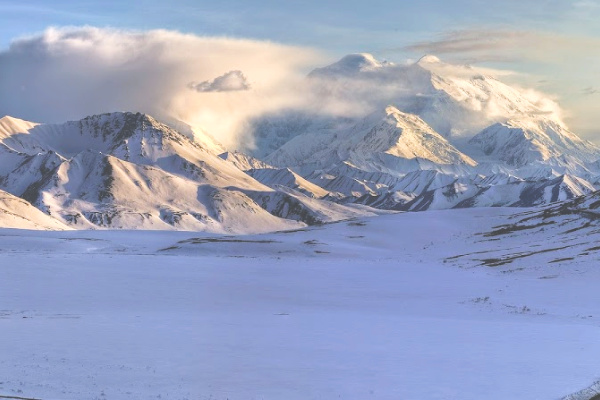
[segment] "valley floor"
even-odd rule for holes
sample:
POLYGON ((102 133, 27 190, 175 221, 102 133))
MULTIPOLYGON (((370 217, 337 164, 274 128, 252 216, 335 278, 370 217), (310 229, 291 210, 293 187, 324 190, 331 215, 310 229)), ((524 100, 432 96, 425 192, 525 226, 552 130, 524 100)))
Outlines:
POLYGON ((188 232, 67 231, 63 232, 0 230, 0 395, 55 400, 107 399, 220 400, 401 399, 520 400, 559 399, 593 384, 600 376, 600 272, 596 233, 560 235, 550 229, 520 230, 501 237, 480 235, 508 222, 515 209, 471 209, 400 214, 349 221, 296 231, 252 236, 214 236, 188 232), (588 252, 568 253, 579 245, 588 252))

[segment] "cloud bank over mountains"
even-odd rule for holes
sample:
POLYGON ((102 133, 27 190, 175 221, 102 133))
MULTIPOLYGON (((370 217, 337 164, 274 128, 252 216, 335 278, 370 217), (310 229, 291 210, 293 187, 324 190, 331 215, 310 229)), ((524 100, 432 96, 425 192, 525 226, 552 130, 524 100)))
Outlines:
POLYGON ((210 132, 226 144, 234 140, 233 135, 247 118, 295 101, 287 88, 304 77, 311 68, 323 58, 316 50, 261 41, 198 36, 162 30, 140 32, 90 27, 76 28, 51 28, 40 34, 15 40, 6 51, 0 53, 0 114, 43 122, 59 122, 78 119, 88 115, 116 111, 139 111, 161 116, 167 114, 193 125, 198 125, 210 132), (195 85, 195 90, 189 89, 190 82, 203 82, 195 85))
MULTIPOLYGON (((89 27, 51 28, 40 34, 15 40, 8 50, 0 53, 0 114, 41 122, 60 122, 79 119, 92 114, 117 111, 136 111, 148 113, 160 118, 175 118, 208 132, 228 148, 253 148, 252 122, 266 115, 274 115, 291 110, 313 114, 355 118, 392 104, 410 108, 415 101, 414 92, 422 77, 413 74, 409 64, 384 63, 357 53, 333 65, 344 70, 367 72, 340 77, 321 73, 307 75, 311 70, 329 63, 331 59, 313 49, 262 41, 199 36, 164 30, 134 31, 89 27)), ((448 55, 456 47, 482 46, 476 37, 464 36, 446 39, 449 43, 415 45, 415 49, 430 50, 448 55)), ((426 69, 443 68, 446 75, 460 76, 501 75, 501 71, 428 62, 426 69)), ((545 112, 560 115, 560 110, 553 100, 536 91, 527 91, 529 100, 545 112)), ((493 98, 481 103, 491 120, 496 120, 497 109, 493 98)), ((465 132, 481 128, 476 122, 465 119, 465 132)))

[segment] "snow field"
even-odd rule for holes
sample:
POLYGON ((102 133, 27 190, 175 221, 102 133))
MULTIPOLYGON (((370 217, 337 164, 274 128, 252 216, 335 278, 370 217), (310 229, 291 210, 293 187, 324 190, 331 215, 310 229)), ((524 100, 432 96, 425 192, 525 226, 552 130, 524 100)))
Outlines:
MULTIPOLYGON (((246 236, 222 236, 185 232, 82 231, 46 232, 3 230, 0 248, 0 395, 62 400, 79 399, 449 399, 556 399, 587 387, 598 378, 597 361, 600 354, 598 272, 593 254, 566 263, 545 263, 546 252, 494 268, 480 265, 477 256, 449 258, 475 251, 510 252, 526 241, 519 234, 502 241, 489 241, 476 234, 506 222, 511 209, 476 209, 393 215, 338 223, 291 232, 246 236)), ((525 233, 549 248, 554 244, 543 232, 525 233)))

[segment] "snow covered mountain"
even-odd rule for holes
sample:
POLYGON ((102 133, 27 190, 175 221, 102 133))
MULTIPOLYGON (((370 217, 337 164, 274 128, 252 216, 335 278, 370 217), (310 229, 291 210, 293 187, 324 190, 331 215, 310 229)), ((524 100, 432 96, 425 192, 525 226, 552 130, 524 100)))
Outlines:
POLYGON ((600 147, 576 137, 561 119, 558 104, 538 93, 514 88, 476 68, 446 64, 433 56, 427 56, 412 64, 401 65, 378 61, 370 54, 352 54, 331 65, 311 71, 307 81, 318 94, 314 109, 288 110, 254 121, 255 148, 246 150, 278 168, 288 168, 331 193, 342 202, 368 204, 382 208, 419 209, 499 205, 538 205, 591 192, 600 188, 600 147), (435 190, 439 192, 440 201, 430 201, 435 190))
POLYGON ((477 163, 453 147, 449 142, 436 132, 418 116, 405 113, 392 106, 388 106, 385 110, 386 118, 371 129, 358 144, 355 152, 367 157, 375 153, 382 153, 405 159, 423 159, 439 164, 465 164, 473 166, 477 163))
POLYGON ((430 55, 410 64, 398 64, 377 61, 372 55, 361 53, 348 55, 332 65, 314 70, 308 75, 311 82, 318 87, 323 102, 319 108, 326 108, 329 102, 338 102, 343 98, 348 99, 368 111, 390 104, 405 112, 418 115, 435 130, 446 137, 471 136, 493 123, 518 118, 545 115, 557 119, 556 109, 557 105, 550 99, 511 87, 498 80, 485 71, 468 66, 447 64, 430 55))
POLYGON ((138 113, 113 113, 88 117, 80 121, 74 121, 56 125, 32 125, 28 130, 20 128, 30 126, 24 121, 19 124, 12 124, 13 129, 4 131, 0 137, 0 143, 4 144, 8 149, 31 156, 52 152, 60 155, 65 159, 69 159, 84 151, 92 150, 116 157, 136 164, 156 166, 183 177, 200 180, 205 183, 221 186, 228 186, 235 182, 257 189, 264 188, 238 169, 220 159, 208 149, 214 148, 212 143, 206 146, 196 138, 188 137, 147 115, 138 113))
POLYGON ((563 175, 552 179, 526 180, 510 180, 505 183, 487 184, 477 184, 464 180, 458 180, 446 186, 424 192, 410 201, 403 204, 398 204, 395 209, 407 211, 422 211, 433 209, 465 208, 476 207, 499 207, 503 206, 528 207, 544 205, 559 201, 567 200, 594 192, 595 188, 586 181, 576 177, 567 175, 563 175))
POLYGON ((203 230, 213 232, 249 233, 298 228, 310 223, 321 223, 373 214, 369 211, 306 198, 302 193, 292 193, 287 189, 271 189, 244 172, 233 163, 218 156, 219 148, 210 140, 206 146, 197 136, 183 134, 147 115, 130 113, 112 113, 88 117, 82 120, 53 125, 34 124, 8 117, 0 119, 0 151, 2 155, 0 166, 0 188, 31 203, 44 212, 65 224, 78 228, 124 228, 203 230), (281 204, 294 204, 283 212, 281 204), (266 197, 277 198, 279 201, 265 201, 266 197))
POLYGON ((386 171, 392 174, 402 174, 417 169, 467 169, 476 165, 475 161, 463 154, 416 115, 404 113, 393 106, 388 106, 381 112, 376 112, 362 119, 347 129, 310 132, 295 137, 268 156, 266 160, 270 164, 295 168, 301 171, 323 168, 346 161, 366 171, 386 171))
POLYGON ((485 129, 469 140, 470 144, 482 152, 476 157, 489 163, 503 163, 510 168, 514 168, 521 176, 531 175, 541 168, 548 167, 557 175, 568 173, 575 174, 589 172, 586 165, 598 159, 600 149, 592 143, 582 140, 562 125, 554 121, 541 117, 536 119, 514 120, 495 124, 485 129))

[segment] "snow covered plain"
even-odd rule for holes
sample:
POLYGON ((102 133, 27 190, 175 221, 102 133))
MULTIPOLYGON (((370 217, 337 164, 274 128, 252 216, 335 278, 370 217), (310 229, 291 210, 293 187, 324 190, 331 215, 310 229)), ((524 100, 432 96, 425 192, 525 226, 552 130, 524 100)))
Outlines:
MULTIPOLYGON (((593 384, 600 376, 600 298, 597 242, 600 236, 590 225, 566 232, 561 223, 517 227, 520 210, 495 208, 408 213, 360 219, 294 231, 250 236, 223 236, 186 232, 80 231, 46 232, 0 229, 0 395, 50 400, 113 399, 241 400, 374 399, 559 399, 593 384)), ((575 398, 591 399, 590 393, 575 398)))

